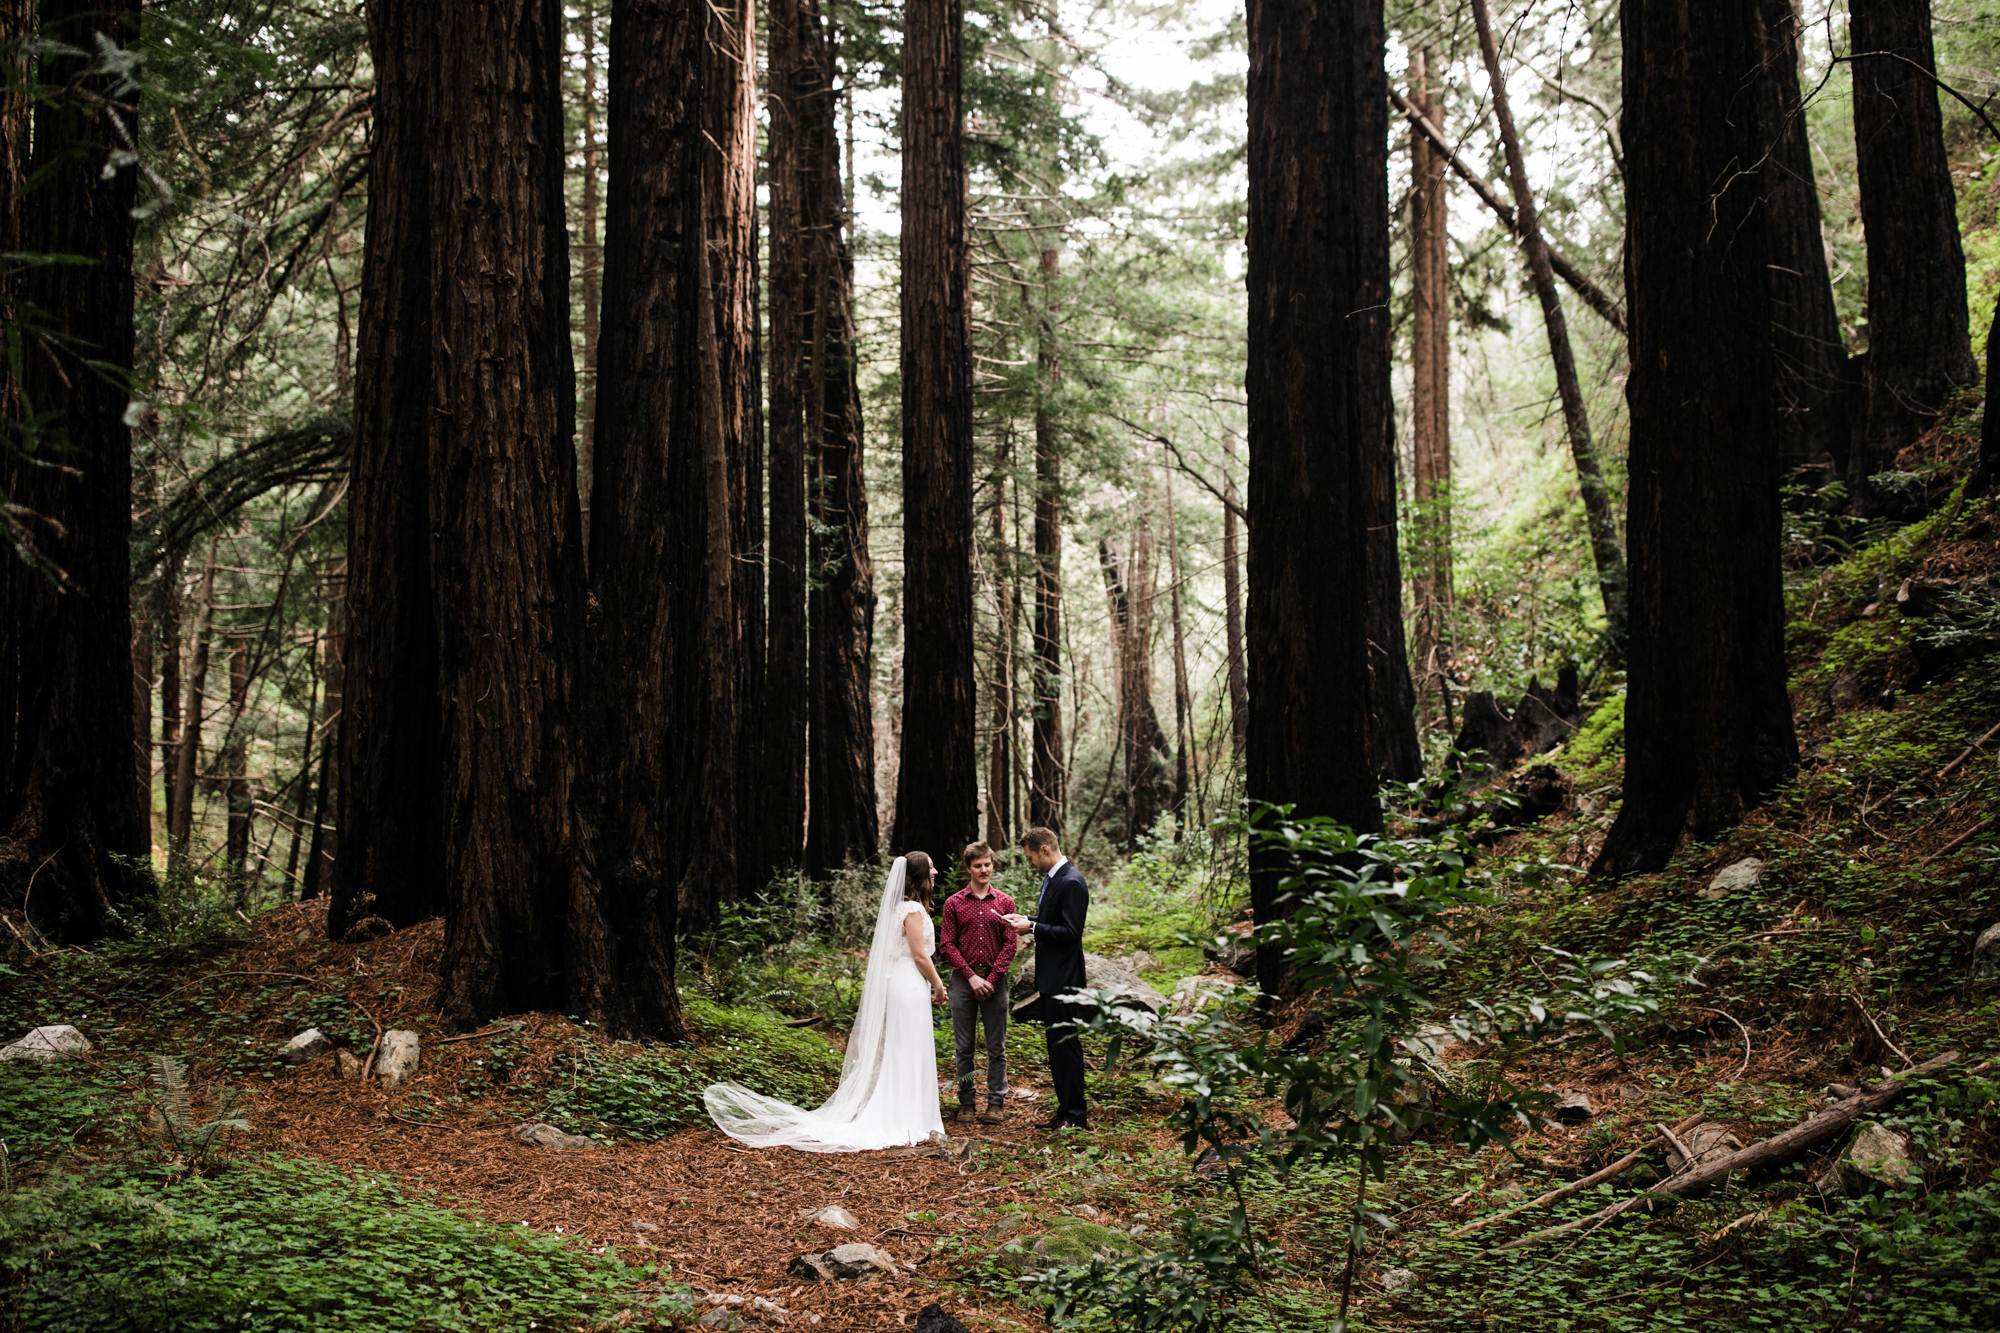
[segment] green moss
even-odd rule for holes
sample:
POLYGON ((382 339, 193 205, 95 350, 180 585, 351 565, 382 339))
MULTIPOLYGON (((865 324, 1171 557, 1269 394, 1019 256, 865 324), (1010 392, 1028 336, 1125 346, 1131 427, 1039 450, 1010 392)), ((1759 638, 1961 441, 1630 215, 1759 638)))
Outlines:
POLYGON ((1626 696, 1622 689, 1597 707, 1554 759, 1555 766, 1572 780, 1579 791, 1616 781, 1623 761, 1623 736, 1626 696))

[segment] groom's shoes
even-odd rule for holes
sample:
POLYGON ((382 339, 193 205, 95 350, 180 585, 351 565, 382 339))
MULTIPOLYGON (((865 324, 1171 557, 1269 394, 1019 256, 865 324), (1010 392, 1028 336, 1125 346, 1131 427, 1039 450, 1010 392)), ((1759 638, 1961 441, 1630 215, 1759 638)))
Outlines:
POLYGON ((1041 1122, 1034 1126, 1035 1129, 1045 1131, 1059 1131, 1069 1129, 1077 1129, 1088 1130, 1089 1126, 1086 1120, 1072 1118, 1059 1115, 1047 1121, 1041 1122))

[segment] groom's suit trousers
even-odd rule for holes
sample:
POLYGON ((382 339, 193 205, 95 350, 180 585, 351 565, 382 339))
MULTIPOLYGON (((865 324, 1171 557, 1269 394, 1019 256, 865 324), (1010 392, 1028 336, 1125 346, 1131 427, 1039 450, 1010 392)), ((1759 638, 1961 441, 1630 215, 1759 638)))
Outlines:
POLYGON ((1042 1001, 1044 1020, 1047 1026, 1048 1064, 1057 1102, 1056 1113, 1058 1118, 1081 1121, 1086 1116, 1085 1085, 1085 1059, 1075 1026, 1078 1010, 1070 1004, 1045 996, 1042 1001))

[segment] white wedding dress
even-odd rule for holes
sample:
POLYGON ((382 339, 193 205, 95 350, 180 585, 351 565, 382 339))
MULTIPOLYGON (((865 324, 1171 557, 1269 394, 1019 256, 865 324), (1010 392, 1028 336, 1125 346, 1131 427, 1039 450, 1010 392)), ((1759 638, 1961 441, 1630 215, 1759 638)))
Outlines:
POLYGON ((943 1135, 929 983, 919 970, 904 929, 909 913, 922 914, 925 956, 935 952, 934 926, 920 903, 904 901, 905 860, 897 857, 888 877, 876 922, 863 989, 837 1089, 822 1106, 808 1111, 731 1082, 705 1088, 704 1102, 719 1129, 752 1148, 783 1146, 810 1152, 861 1151, 917 1144, 943 1135))

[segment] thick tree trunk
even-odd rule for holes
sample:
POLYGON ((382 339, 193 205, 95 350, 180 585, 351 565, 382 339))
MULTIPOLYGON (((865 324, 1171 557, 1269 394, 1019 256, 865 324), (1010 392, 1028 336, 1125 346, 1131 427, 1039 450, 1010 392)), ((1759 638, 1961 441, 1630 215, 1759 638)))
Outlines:
MULTIPOLYGON (((338 855, 331 860, 328 934, 338 940, 359 920, 375 915, 405 927, 445 910, 436 621, 429 547, 429 429, 433 406, 433 221, 430 164, 441 62, 432 8, 411 0, 383 0, 367 7, 375 90, 372 100, 367 222, 356 360, 354 441, 350 466, 343 691, 339 713, 335 829, 339 830, 338 855)), ((325 848, 317 823, 310 874, 317 882, 325 848)))
POLYGON ((217 541, 211 536, 198 593, 186 676, 179 742, 175 751, 174 801, 167 818, 170 860, 184 865, 191 852, 189 844, 193 834, 193 815, 200 768, 206 707, 206 679, 209 670, 213 632, 217 541))
MULTIPOLYGON (((1381 827, 1371 741, 1370 633, 1375 595, 1370 554, 1377 458, 1394 450, 1389 354, 1389 258, 1383 15, 1380 0, 1334 0, 1309 7, 1249 0, 1248 306, 1249 513, 1255 516, 1249 550, 1247 794, 1254 801, 1293 804, 1300 816, 1329 816, 1364 832, 1381 827)), ((1280 861, 1258 848, 1252 857, 1252 907, 1259 922, 1277 918, 1280 861)), ((1267 947, 1258 956, 1259 984, 1275 993, 1283 976, 1283 959, 1267 947)))
POLYGON ((1128 848, 1151 831, 1168 799, 1167 744, 1152 698, 1152 626, 1156 587, 1152 537, 1143 520, 1131 540, 1123 563, 1107 541, 1099 541, 1099 559, 1107 591, 1117 683, 1117 710, 1120 746, 1125 758, 1123 823, 1119 840, 1128 848))
POLYGON ((759 822, 764 813, 761 757, 765 658, 763 436, 757 251, 755 31, 751 0, 720 0, 703 8, 707 18, 703 72, 704 194, 713 310, 710 314, 721 397, 720 426, 726 458, 733 643, 727 651, 736 671, 733 714, 723 723, 735 732, 736 880, 714 886, 726 898, 761 895, 780 854, 759 822))
POLYGON ((2000 303, 1997 302, 1989 334, 1985 385, 1987 394, 1978 474, 1980 482, 1989 487, 2000 481, 2000 402, 1995 401, 2000 395, 2000 378, 1996 378, 1996 352, 2000 352, 2000 303))
POLYGON ((1780 399, 1772 340, 1773 260, 1780 252, 1783 226, 1762 203, 1772 185, 1768 152, 1780 129, 1767 119, 1777 100, 1759 90, 1758 80, 1790 76, 1765 64, 1756 10, 1690 10, 1629 0, 1623 6, 1624 131, 1628 201, 1627 289, 1631 323, 1629 531, 1633 574, 1624 803, 1595 865, 1597 873, 1640 873, 1664 866, 1686 832, 1705 840, 1730 826, 1793 768, 1796 751, 1784 660, 1777 463, 1780 399))
POLYGON ((904 534, 904 703, 893 844, 898 851, 924 849, 946 866, 978 828, 975 725, 972 563, 972 439, 969 274, 966 222, 966 173, 962 151, 961 8, 957 0, 914 0, 907 6, 903 58, 901 302, 904 534))
POLYGON ((1777 137, 1765 165, 1765 198, 1777 255, 1772 268, 1772 335, 1780 377, 1779 473, 1814 485, 1844 466, 1849 445, 1845 349, 1828 270, 1818 191, 1797 76, 1800 23, 1794 0, 1759 0, 1768 76, 1760 85, 1772 102, 1765 112, 1777 137))
POLYGON ((232 646, 230 656, 230 724, 221 767, 227 804, 226 855, 229 873, 237 876, 247 871, 252 837, 253 806, 247 764, 247 739, 243 722, 251 682, 249 643, 240 639, 232 646))
POLYGON ((574 375, 570 342, 567 238, 563 218, 560 70, 563 25, 556 0, 529 0, 503 24, 482 0, 433 0, 428 6, 440 52, 434 107, 437 123, 459 128, 431 151, 432 404, 429 423, 429 529, 439 697, 441 853, 446 909, 439 1006, 447 1025, 465 1027, 500 1013, 550 1008, 596 1017, 607 1013, 612 985, 589 845, 577 814, 582 791, 577 739, 585 589, 574 453, 574 375))
POLYGON ((1244 772, 1249 717, 1245 647, 1243 642, 1244 604, 1234 471, 1235 443, 1233 434, 1225 433, 1223 441, 1225 459, 1222 552, 1225 605, 1226 678, 1230 708, 1232 755, 1239 774, 1244 772))
POLYGON ((1881 501, 1867 478, 1893 467, 1896 455, 1934 421, 1955 391, 1974 382, 1978 371, 1970 350, 1964 258, 1935 82, 1929 0, 1849 0, 1858 181, 1867 250, 1868 289, 1867 408, 1850 457, 1849 478, 1863 510, 1879 509, 1881 501))
POLYGON ((600 119, 597 4, 587 0, 579 7, 583 26, 583 54, 581 234, 582 354, 578 432, 578 478, 582 538, 588 550, 594 469, 594 434, 596 410, 597 358, 601 324, 602 252, 600 217, 599 154, 600 119))
POLYGON ((1035 603, 1032 626, 1034 711, 1032 771, 1029 801, 1029 823, 1060 832, 1065 815, 1067 772, 1062 707, 1061 609, 1061 524, 1062 456, 1054 401, 1060 378, 1052 289, 1059 272, 1059 251, 1049 247, 1040 253, 1040 266, 1044 284, 1037 353, 1038 369, 1035 414, 1035 485, 1034 508, 1035 603))
MULTIPOLYGON (((30 162, 31 50, 28 44, 34 21, 34 0, 0 0, 0 146, 0 254, 21 252, 23 199, 30 162)), ((6 624, 0 624, 0 811, 10 807, 19 788, 17 719, 23 684, 21 655, 6 624)), ((15 589, 16 579, 36 577, 11 548, 24 537, 14 517, 0 517, 0 608, 11 612, 28 593, 15 589)), ((9 444, 20 436, 21 418, 13 357, 0 356, 0 432, 9 444)), ((10 264, 0 275, 0 330, 16 328, 19 276, 10 264)), ((0 484, 11 484, 11 473, 0 460, 0 484)))
POLYGON ((770 314, 769 423, 769 602, 761 774, 758 782, 763 831, 758 840, 774 868, 796 867, 805 833, 808 699, 807 547, 805 464, 807 431, 804 380, 817 360, 810 345, 813 312, 808 284, 815 238, 808 235, 803 211, 808 172, 819 168, 801 152, 809 137, 803 118, 818 115, 816 73, 805 61, 800 25, 816 22, 798 0, 772 0, 768 11, 769 73, 768 115, 769 249, 767 296, 770 314))
POLYGON ((874 857, 880 845, 871 685, 875 601, 868 541, 861 402, 858 387, 852 264, 842 228, 846 221, 832 43, 815 4, 805 3, 796 30, 804 76, 797 91, 803 171, 802 236, 811 256, 807 279, 811 314, 805 410, 811 477, 808 496, 811 515, 809 616, 809 802, 806 863, 808 873, 820 877, 849 862, 874 857))
POLYGON ((0 462, 0 492, 23 513, 32 560, 10 539, 0 551, 0 689, 9 752, 0 757, 0 900, 21 906, 42 931, 63 942, 90 941, 116 928, 116 905, 134 891, 139 873, 114 858, 144 856, 148 843, 132 780, 131 612, 129 591, 130 443, 125 384, 91 363, 129 369, 133 360, 133 255, 136 173, 117 158, 137 135, 131 97, 111 75, 85 75, 102 41, 123 49, 138 36, 138 0, 45 0, 40 7, 41 87, 66 91, 34 107, 30 176, 37 188, 23 196, 9 188, 8 207, 19 206, 21 250, 86 256, 91 264, 30 267, 20 278, 18 301, 39 311, 43 324, 22 341, 19 397, 49 417, 0 462), (46 466, 60 449, 61 468, 46 466))
MULTIPOLYGON (((1413 125, 1410 136, 1411 170, 1410 258, 1412 274, 1412 407, 1414 531, 1411 570, 1414 677, 1425 714, 1449 730, 1454 726, 1449 684, 1451 580, 1450 311, 1447 165, 1443 153, 1426 133, 1413 125)), ((1412 53, 1410 102, 1430 125, 1443 132, 1443 98, 1431 87, 1431 52, 1419 49, 1412 53)))
POLYGON ((1515 202, 1516 229, 1527 258, 1531 280, 1542 311, 1566 430, 1584 507, 1605 618, 1607 637, 1614 654, 1625 641, 1627 621, 1627 573, 1609 489, 1604 480, 1588 419, 1562 304, 1514 124, 1486 0, 1472 0, 1472 7, 1515 202))

